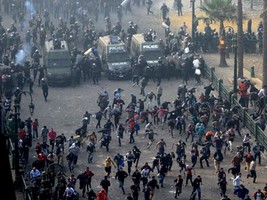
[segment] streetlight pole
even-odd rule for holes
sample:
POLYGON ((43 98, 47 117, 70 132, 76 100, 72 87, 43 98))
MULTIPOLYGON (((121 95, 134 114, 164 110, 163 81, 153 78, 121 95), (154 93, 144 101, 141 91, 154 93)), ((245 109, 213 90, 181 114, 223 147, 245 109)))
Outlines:
POLYGON ((14 100, 14 128, 15 134, 14 132, 15 138, 15 159, 14 163, 15 167, 15 182, 18 184, 20 184, 20 164, 19 162, 20 158, 19 153, 19 149, 18 142, 19 144, 18 133, 19 125, 18 125, 20 118, 20 105, 18 99, 20 99, 22 94, 27 95, 25 94, 29 94, 30 96, 31 101, 29 105, 29 108, 31 116, 32 116, 34 111, 34 107, 32 95, 30 92, 26 91, 23 91, 18 94, 18 95, 14 100))
POLYGON ((193 47, 192 48, 194 52, 195 46, 195 16, 196 18, 195 13, 195 0, 191 0, 192 12, 192 41, 193 47))
POLYGON ((233 42, 234 58, 234 75, 233 88, 233 92, 236 93, 237 93, 237 35, 235 34, 232 40, 233 42))

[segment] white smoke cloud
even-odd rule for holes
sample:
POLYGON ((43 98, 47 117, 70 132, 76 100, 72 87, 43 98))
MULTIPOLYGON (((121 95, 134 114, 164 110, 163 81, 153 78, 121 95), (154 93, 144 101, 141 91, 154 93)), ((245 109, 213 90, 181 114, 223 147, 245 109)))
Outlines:
POLYGON ((30 45, 25 43, 24 45, 23 43, 22 49, 18 50, 18 52, 15 56, 15 64, 18 64, 23 65, 24 63, 28 58, 29 56, 30 58, 31 52, 31 47, 30 45))
POLYGON ((29 1, 25 1, 25 5, 24 3, 25 6, 27 11, 31 16, 36 14, 36 11, 34 5, 29 1))

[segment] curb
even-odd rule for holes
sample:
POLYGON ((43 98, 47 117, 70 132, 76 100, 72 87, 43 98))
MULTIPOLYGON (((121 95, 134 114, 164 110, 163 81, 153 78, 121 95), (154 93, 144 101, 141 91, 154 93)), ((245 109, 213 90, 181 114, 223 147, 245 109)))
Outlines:
MULTIPOLYGON (((252 83, 257 87, 255 88, 261 89, 262 87, 262 80, 258 79, 260 78, 255 77, 251 77, 250 72, 248 69, 243 68, 244 78, 245 79, 249 79, 251 82, 252 83)), ((229 83, 232 84, 233 84, 233 78, 227 78, 229 83)))

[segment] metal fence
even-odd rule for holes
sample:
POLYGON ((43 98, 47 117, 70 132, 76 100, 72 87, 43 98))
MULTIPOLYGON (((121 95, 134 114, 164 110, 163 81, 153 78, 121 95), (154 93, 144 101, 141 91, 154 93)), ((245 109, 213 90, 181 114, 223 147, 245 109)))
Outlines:
POLYGON ((218 92, 218 95, 224 99, 229 101, 232 105, 240 107, 239 112, 240 115, 242 119, 242 121, 244 125, 251 133, 255 138, 258 141, 263 145, 266 150, 267 148, 267 135, 256 123, 252 118, 248 112, 248 109, 241 106, 238 101, 237 98, 234 97, 233 92, 232 90, 223 85, 223 80, 219 78, 215 71, 215 67, 208 67, 206 64, 204 68, 204 73, 207 79, 209 79, 213 84, 215 88, 218 92))
MULTIPOLYGON (((16 191, 19 192, 20 192, 23 197, 23 199, 29 200, 33 199, 31 198, 31 194, 29 192, 29 186, 28 186, 24 176, 24 173, 21 173, 20 176, 20 180, 21 184, 19 184, 20 186, 19 190, 16 191)), ((15 159, 14 154, 15 150, 12 142, 11 139, 8 139, 8 143, 9 151, 11 152, 9 152, 12 156, 12 160, 11 158, 12 163, 11 164, 13 169, 14 169, 14 165, 15 159)), ((17 192, 16 196, 18 194, 17 192)), ((18 200, 18 195, 17 198, 18 200)))

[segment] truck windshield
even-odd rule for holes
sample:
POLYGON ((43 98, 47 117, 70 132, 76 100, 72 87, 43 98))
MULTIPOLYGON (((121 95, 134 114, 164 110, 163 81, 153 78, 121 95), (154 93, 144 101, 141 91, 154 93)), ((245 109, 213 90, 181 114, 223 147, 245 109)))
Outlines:
POLYGON ((107 61, 112 63, 113 62, 126 62, 130 60, 129 55, 127 52, 124 52, 120 53, 111 53, 107 55, 107 61))
POLYGON ((159 50, 157 51, 144 51, 143 50, 142 55, 144 55, 145 59, 149 61, 150 60, 158 60, 160 56, 161 58, 163 55, 163 53, 159 50))

